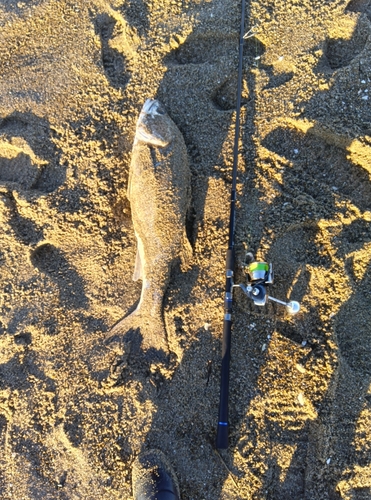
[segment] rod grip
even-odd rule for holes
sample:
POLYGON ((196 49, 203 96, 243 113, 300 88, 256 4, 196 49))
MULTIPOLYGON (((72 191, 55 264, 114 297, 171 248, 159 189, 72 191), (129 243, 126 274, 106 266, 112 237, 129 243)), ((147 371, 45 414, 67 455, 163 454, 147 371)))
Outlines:
POLYGON ((224 319, 223 330, 222 362, 221 373, 220 395, 219 410, 219 416, 217 430, 216 447, 219 449, 224 449, 228 448, 228 411, 229 389, 230 352, 231 346, 231 333, 232 323, 230 314, 226 314, 224 319))
POLYGON ((216 445, 217 449, 227 449, 228 447, 228 423, 227 425, 223 425, 220 423, 218 423, 216 441, 216 445))

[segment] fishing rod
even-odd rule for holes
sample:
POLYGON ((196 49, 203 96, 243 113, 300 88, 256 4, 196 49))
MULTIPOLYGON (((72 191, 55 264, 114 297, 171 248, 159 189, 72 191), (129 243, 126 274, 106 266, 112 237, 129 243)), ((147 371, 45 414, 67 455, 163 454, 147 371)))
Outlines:
POLYGON ((273 283, 273 274, 272 265, 265 262, 255 262, 252 254, 248 254, 250 263, 246 266, 247 284, 237 284, 233 282, 235 262, 235 252, 234 248, 235 230, 236 195, 239 133, 240 135, 240 120, 243 65, 243 49, 244 39, 254 35, 252 29, 245 35, 244 31, 245 7, 245 0, 242 0, 239 46, 239 57, 238 72, 236 118, 233 158, 232 182, 230 204, 230 213, 228 247, 226 259, 226 277, 224 310, 221 376, 220 391, 219 414, 217 429, 216 446, 219 450, 228 448, 228 430, 229 426, 228 417, 229 383, 232 319, 233 289, 238 287, 258 306, 263 306, 270 300, 285 306, 290 313, 295 314, 300 310, 300 304, 295 301, 285 302, 268 295, 266 286, 273 283))

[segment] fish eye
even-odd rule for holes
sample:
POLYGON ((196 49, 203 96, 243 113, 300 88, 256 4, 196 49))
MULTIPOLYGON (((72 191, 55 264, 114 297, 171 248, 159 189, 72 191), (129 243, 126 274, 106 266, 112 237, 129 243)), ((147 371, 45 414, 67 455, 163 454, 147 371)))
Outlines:
POLYGON ((157 105, 156 112, 157 114, 161 115, 165 115, 165 111, 163 107, 160 104, 158 107, 157 105))

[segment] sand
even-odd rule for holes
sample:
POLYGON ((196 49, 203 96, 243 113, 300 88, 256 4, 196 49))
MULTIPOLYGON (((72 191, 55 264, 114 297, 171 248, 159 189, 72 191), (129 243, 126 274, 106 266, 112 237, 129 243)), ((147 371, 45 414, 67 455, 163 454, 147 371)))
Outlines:
POLYGON ((279 304, 256 308, 240 290, 234 296, 230 398, 230 447, 224 451, 215 451, 221 357, 225 257, 227 246, 236 96, 240 3, 229 0, 43 0, 25 1, 3 0, 0 4, 0 215, 1 219, 0 370, 0 495, 2 499, 132 499, 131 466, 141 450, 161 448, 175 468, 183 500, 371 500, 371 270, 371 2, 367 0, 272 0, 247 2, 246 31, 255 26, 255 35, 245 42, 236 220, 237 282, 245 282, 242 261, 247 250, 273 265, 276 280, 269 293, 277 298, 299 300, 302 312, 292 317, 279 304), (194 253, 186 273, 176 261, 163 304, 171 362, 141 364, 139 354, 129 346, 121 357, 103 345, 111 327, 136 306, 142 283, 132 281, 136 246, 126 188, 136 121, 145 99, 159 98, 185 137, 192 176, 192 208, 187 226, 194 253))

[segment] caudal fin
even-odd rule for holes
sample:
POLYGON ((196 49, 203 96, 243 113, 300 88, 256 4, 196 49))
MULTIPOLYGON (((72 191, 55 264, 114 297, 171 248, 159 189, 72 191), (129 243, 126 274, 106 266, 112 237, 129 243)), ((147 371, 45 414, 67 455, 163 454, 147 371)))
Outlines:
POLYGON ((118 322, 108 333, 105 340, 105 345, 120 354, 125 350, 125 344, 135 338, 135 343, 140 345, 137 346, 142 352, 153 353, 154 357, 160 357, 167 356, 169 351, 165 326, 164 322, 161 316, 151 316, 144 314, 139 310, 135 311, 118 322))

